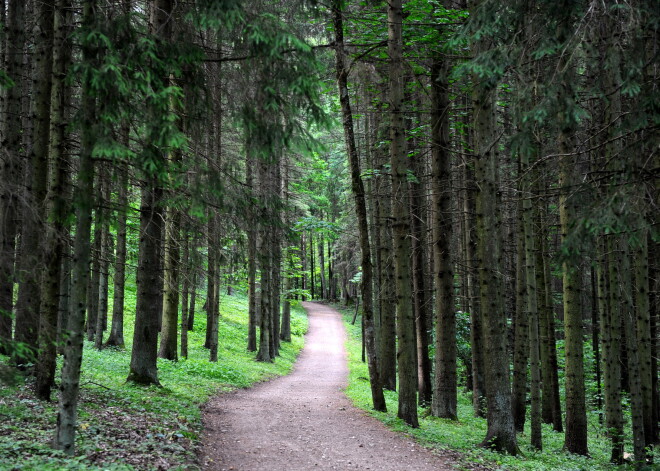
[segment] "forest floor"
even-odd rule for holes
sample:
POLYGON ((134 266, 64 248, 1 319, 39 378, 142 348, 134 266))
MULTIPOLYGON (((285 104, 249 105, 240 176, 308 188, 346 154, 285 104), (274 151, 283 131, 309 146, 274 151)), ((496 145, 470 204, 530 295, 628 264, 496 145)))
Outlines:
MULTIPOLYGON (((32 375, 16 375, 14 385, 0 384, 0 471, 130 471, 199 470, 198 457, 199 439, 202 427, 200 407, 219 392, 243 388, 289 372, 303 345, 303 335, 307 328, 306 314, 300 306, 292 305, 292 343, 283 343, 280 356, 275 363, 255 362, 253 353, 247 351, 248 299, 243 295, 223 296, 219 329, 219 363, 210 363, 208 349, 203 348, 206 328, 206 317, 198 305, 194 331, 189 332, 189 357, 178 361, 158 360, 159 378, 163 387, 144 387, 125 382, 130 363, 134 321, 135 285, 131 283, 127 290, 125 337, 127 344, 125 349, 105 348, 101 351, 95 349, 92 342, 85 341, 79 409, 79 426, 76 438, 76 457, 67 457, 50 447, 54 431, 58 405, 55 392, 51 403, 34 399, 32 375)), ((0 368, 11 372, 9 358, 0 355, 0 368)))
MULTIPOLYGON (((344 346, 346 334, 340 313, 330 307, 310 302, 303 304, 309 314, 309 328, 304 348, 291 374, 258 385, 253 388, 239 390, 217 396, 206 405, 203 414, 204 430, 202 454, 202 465, 204 469, 216 471, 242 470, 259 471, 333 469, 342 470, 347 469, 401 471, 413 470, 424 471, 455 470, 458 463, 455 455, 432 452, 405 436, 391 431, 385 425, 354 406, 344 394, 348 376, 346 352, 344 346)), ((465 463, 459 463, 464 470, 465 463)))

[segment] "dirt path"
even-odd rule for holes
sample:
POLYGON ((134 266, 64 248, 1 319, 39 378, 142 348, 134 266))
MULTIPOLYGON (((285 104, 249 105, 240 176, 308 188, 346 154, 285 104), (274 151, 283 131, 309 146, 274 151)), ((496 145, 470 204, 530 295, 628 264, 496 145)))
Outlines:
POLYGON ((205 435, 203 440, 202 463, 206 470, 275 471, 288 471, 326 469, 344 470, 348 469, 402 471, 437 471, 453 469, 447 458, 438 457, 409 440, 386 429, 384 425, 353 406, 342 392, 347 380, 346 356, 344 348, 345 332, 339 312, 317 303, 303 303, 309 314, 309 328, 304 349, 291 374, 256 386, 252 388, 218 396, 209 403, 204 412, 205 435))

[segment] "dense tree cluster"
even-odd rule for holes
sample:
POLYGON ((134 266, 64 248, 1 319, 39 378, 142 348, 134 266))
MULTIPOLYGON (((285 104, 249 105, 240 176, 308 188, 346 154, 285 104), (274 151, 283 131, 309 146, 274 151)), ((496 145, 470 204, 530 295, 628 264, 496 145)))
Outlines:
MULTIPOLYGON (((541 422, 551 423, 556 431, 565 431, 565 447, 568 452, 587 455, 588 410, 604 410, 607 432, 612 441, 612 462, 623 463, 624 393, 629 399, 635 460, 642 465, 658 437, 657 338, 657 184, 658 168, 657 11, 650 3, 554 2, 410 1, 401 4, 334 4, 334 27, 351 31, 350 39, 336 33, 337 74, 347 141, 353 139, 346 122, 361 122, 362 160, 351 158, 352 172, 361 173, 368 183, 366 192, 355 191, 357 215, 366 203, 368 227, 360 229, 363 252, 370 249, 373 277, 363 268, 363 293, 375 293, 373 342, 382 346, 370 361, 371 381, 391 390, 398 376, 399 417, 417 426, 415 402, 431 404, 431 414, 456 420, 457 372, 461 365, 473 397, 475 414, 487 416, 489 430, 482 445, 513 454, 518 452, 516 432, 523 430, 527 412, 531 418, 531 443, 542 449, 541 422), (467 320, 469 338, 456 329, 467 320), (596 359, 585 357, 585 343, 596 359), (429 343, 434 359, 431 373, 429 343), (359 104, 351 111, 349 100, 359 104)), ((374 394, 374 408, 382 409, 380 394, 374 394)))
POLYGON ((125 283, 136 285, 135 328, 127 379, 138 384, 159 384, 157 358, 186 358, 197 298, 205 298, 209 361, 218 362, 220 294, 245 289, 249 298, 248 350, 260 361, 275 361, 281 341, 290 341, 290 300, 311 298, 360 303, 374 409, 386 410, 384 390, 398 391, 398 417, 417 428, 419 405, 435 416, 456 421, 459 386, 471 393, 475 415, 487 417, 488 431, 482 445, 513 454, 518 452, 517 435, 530 417, 532 446, 542 449, 542 422, 565 434, 565 450, 587 456, 587 414, 601 411, 615 463, 623 463, 626 421, 630 419, 636 463, 652 458, 660 416, 658 385, 658 311, 660 284, 657 229, 659 160, 658 9, 654 2, 397 0, 386 2, 273 2, 142 0, 4 0, 0 6, 2 24, 0 134, 0 351, 14 366, 35 374, 37 398, 50 400, 58 354, 63 354, 56 446, 72 455, 83 343, 124 348, 125 283))

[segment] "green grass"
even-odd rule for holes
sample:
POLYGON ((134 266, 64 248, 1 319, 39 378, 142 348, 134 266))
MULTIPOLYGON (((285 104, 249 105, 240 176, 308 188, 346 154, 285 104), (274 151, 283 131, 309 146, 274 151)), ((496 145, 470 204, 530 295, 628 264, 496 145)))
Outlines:
POLYGON ((564 436, 552 430, 550 426, 543 425, 543 452, 536 452, 529 445, 529 422, 524 433, 518 435, 518 443, 523 454, 517 457, 495 453, 477 446, 485 438, 487 427, 486 420, 474 417, 470 396, 462 393, 458 396, 458 422, 431 417, 426 409, 419 409, 420 421, 420 428, 414 430, 396 417, 398 396, 396 392, 385 391, 388 412, 382 413, 372 410, 371 394, 369 386, 367 365, 361 361, 361 331, 358 320, 355 326, 350 324, 353 314, 352 310, 341 309, 348 331, 347 346, 350 374, 346 393, 356 406, 366 411, 393 429, 414 438, 425 446, 432 448, 459 451, 461 456, 457 465, 458 469, 469 469, 481 466, 491 469, 535 471, 568 470, 575 471, 598 470, 629 470, 631 466, 615 466, 609 463, 609 441, 604 435, 604 430, 598 423, 598 418, 595 413, 589 414, 589 458, 569 454, 562 451, 564 436))
MULTIPOLYGON (((113 349, 95 350, 91 342, 85 342, 81 384, 81 397, 76 447, 79 455, 72 459, 53 451, 49 445, 54 432, 57 403, 44 403, 35 399, 31 391, 32 381, 29 377, 13 387, 0 387, 0 470, 101 470, 160 469, 197 469, 196 456, 201 428, 201 406, 213 395, 221 391, 247 387, 257 382, 288 373, 303 345, 303 336, 307 328, 306 314, 300 305, 292 309, 292 343, 282 343, 281 354, 273 363, 255 362, 253 353, 247 352, 247 299, 238 295, 222 297, 218 363, 209 363, 209 351, 203 348, 206 316, 198 305, 194 331, 189 333, 189 358, 175 362, 158 359, 159 378, 163 387, 144 387, 127 384, 133 331, 135 292, 128 289, 126 302, 125 337, 127 344, 124 350, 113 349)), ((8 359, 0 356, 0 364, 8 359)))

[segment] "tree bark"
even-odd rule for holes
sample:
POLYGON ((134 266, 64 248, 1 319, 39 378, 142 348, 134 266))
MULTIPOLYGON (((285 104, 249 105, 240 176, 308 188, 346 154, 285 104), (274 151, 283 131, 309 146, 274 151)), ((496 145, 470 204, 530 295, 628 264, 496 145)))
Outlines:
MULTIPOLYGON (((248 313, 249 317, 248 326, 248 334, 247 351, 257 351, 256 338, 257 314, 256 269, 257 265, 257 223, 254 211, 254 204, 249 204, 247 210, 248 225, 247 230, 247 238, 248 300, 248 313)), ((252 200, 255 198, 254 192, 255 192, 253 172, 255 161, 250 150, 250 145, 248 142, 247 149, 246 176, 246 183, 247 189, 251 192, 249 196, 252 200)))
POLYGON ((622 289, 623 304, 622 309, 623 322, 628 349, 627 366, 629 373, 629 385, 634 456, 634 462, 637 469, 641 469, 645 466, 647 457, 644 416, 644 401, 642 387, 639 353, 639 344, 635 329, 636 325, 635 312, 633 305, 631 253, 628 242, 624 237, 622 243, 624 247, 619 283, 622 289))
POLYGON ((396 287, 397 353, 397 362, 399 378, 398 410, 397 416, 413 427, 418 427, 417 401, 416 348, 413 314, 410 301, 412 293, 410 262, 411 251, 409 206, 407 200, 407 157, 405 149, 405 137, 402 112, 403 96, 403 48, 402 31, 403 12, 401 0, 393 0, 388 5, 388 30, 390 130, 390 157, 392 173, 392 193, 393 197, 392 210, 394 241, 394 258, 396 287))
POLYGON ((188 343, 189 299, 191 284, 191 276, 192 272, 191 267, 190 248, 191 242, 188 233, 188 229, 185 224, 182 228, 183 246, 183 252, 181 260, 182 272, 183 277, 181 295, 181 329, 180 333, 181 339, 180 354, 182 358, 188 358, 188 343))
POLYGON ((109 273, 111 245, 109 225, 109 211, 105 206, 110 202, 110 180, 109 169, 106 163, 101 163, 99 173, 100 198, 98 203, 100 216, 100 250, 98 254, 98 288, 97 299, 98 305, 96 330, 94 334, 95 348, 99 350, 102 348, 103 334, 107 328, 108 306, 108 282, 109 273))
MULTIPOLYGON (((583 455, 588 455, 587 438, 587 426, 584 375, 583 330, 582 319, 581 286, 579 263, 575 260, 567 260, 562 263, 563 281, 563 295, 566 367, 565 372, 566 421, 565 438, 565 447, 568 452, 583 455)), ((574 132, 571 123, 572 118, 567 116, 568 110, 561 110, 557 120, 560 126, 559 143, 559 152, 562 156, 559 163, 559 183, 560 187, 559 206, 561 235, 563 243, 576 222, 578 205, 576 190, 577 179, 575 175, 577 160, 573 152, 575 148, 572 144, 574 132)), ((573 83, 573 74, 567 72, 562 79, 559 92, 561 103, 574 100, 573 83)), ((567 65, 560 60, 559 70, 564 70, 567 65)))
POLYGON ((8 4, 4 50, 6 73, 15 83, 7 92, 2 109, 2 147, 5 153, 0 170, 4 186, 0 190, 0 354, 11 354, 9 344, 12 339, 12 319, 14 284, 14 274, 16 254, 16 239, 20 222, 18 207, 21 191, 19 185, 22 163, 24 157, 21 142, 21 100, 23 92, 22 78, 25 73, 23 63, 23 51, 25 44, 25 2, 21 0, 10 0, 8 4))
MULTIPOLYGON (((518 197, 518 227, 516 269, 516 305, 514 325, 512 400, 512 410, 515 428, 518 433, 524 431, 526 409, 527 389, 527 365, 530 351, 529 340, 530 327, 528 323, 527 301, 529 297, 526 280, 525 261, 526 250, 525 246, 526 240, 524 233, 523 212, 523 198, 519 190, 518 197)), ((522 184, 519 189, 522 189, 522 184)))
POLYGON ((534 232, 533 219, 532 197, 534 193, 534 181, 538 179, 538 175, 531 172, 530 156, 524 151, 522 157, 523 178, 525 194, 521 195, 524 199, 522 204, 523 214, 523 230, 518 233, 524 236, 526 295, 526 313, 529 318, 529 344, 531 408, 530 412, 531 426, 531 446, 538 450, 542 450, 541 407, 541 386, 539 326, 536 267, 536 255, 537 249, 535 245, 536 239, 534 232))
POLYGON ((439 417, 457 420, 457 372, 456 321, 454 299, 454 282, 453 263, 451 253, 451 242, 453 235, 453 223, 451 213, 451 166, 449 148, 449 98, 448 65, 445 60, 436 57, 431 67, 431 95, 432 105, 431 114, 433 211, 434 215, 433 234, 434 282, 436 291, 435 302, 436 321, 435 334, 435 375, 432 414, 439 417))
MULTIPOLYGON (((478 242, 477 251, 480 291, 480 312, 482 317, 485 346, 484 362, 487 398, 487 416, 488 430, 482 445, 500 451, 515 455, 518 451, 511 407, 511 396, 507 350, 506 325, 507 320, 503 306, 501 281, 498 274, 501 265, 502 251, 501 211, 498 199, 499 184, 497 171, 498 161, 498 140, 495 127, 496 107, 496 87, 489 82, 475 75, 473 98, 474 111, 473 118, 475 161, 475 173, 478 190, 476 196, 476 213, 478 242)), ((474 45, 473 49, 476 56, 490 49, 490 40, 482 36, 474 45)), ((475 11, 482 2, 475 2, 475 11)))
POLYGON ((46 268, 42 276, 42 284, 39 333, 39 353, 35 389, 37 397, 43 400, 50 400, 51 388, 54 384, 57 350, 57 324, 62 276, 62 263, 64 251, 66 218, 68 209, 66 201, 67 166, 65 109, 68 99, 65 81, 70 56, 66 39, 68 30, 67 19, 67 12, 70 7, 68 0, 59 0, 53 7, 53 28, 54 32, 53 51, 53 72, 50 103, 50 139, 48 151, 50 164, 49 186, 46 201, 46 209, 47 221, 44 242, 46 257, 46 268))
MULTIPOLYGON (((72 299, 72 307, 67 324, 67 334, 64 355, 56 431, 54 447, 71 456, 75 454, 75 434, 77 426, 77 409, 83 348, 85 312, 91 247, 90 242, 93 199, 93 167, 92 152, 95 140, 94 127, 96 116, 96 106, 89 79, 83 82, 81 109, 84 124, 81 133, 80 165, 74 199, 77 203, 77 218, 72 266, 73 272, 71 293, 72 299)), ((83 4, 82 26, 90 28, 94 18, 96 5, 94 0, 86 0, 83 4)), ((89 61, 93 60, 94 51, 83 44, 83 60, 89 61)))
POLYGON ((27 356, 14 351, 13 360, 18 364, 33 361, 37 351, 41 295, 40 286, 43 263, 43 224, 45 212, 44 204, 47 190, 49 134, 50 130, 50 114, 53 53, 53 1, 41 1, 34 4, 37 26, 35 34, 35 43, 32 93, 30 105, 30 114, 34 129, 30 161, 31 167, 27 181, 26 198, 30 210, 23 211, 23 227, 21 233, 21 253, 18 296, 16 306, 15 341, 25 343, 27 356))
MULTIPOLYGON (((162 311, 161 280, 161 264, 160 259, 162 243, 163 189, 158 172, 164 172, 166 161, 163 150, 149 144, 146 150, 150 155, 150 159, 155 163, 156 171, 146 172, 141 195, 139 259, 136 277, 137 287, 136 317, 130 371, 127 381, 143 384, 159 384, 157 369, 157 356, 159 323, 162 311)), ((168 40, 170 35, 171 17, 173 5, 171 0, 156 0, 151 4, 150 15, 150 33, 155 35, 160 40, 168 40)), ((153 114, 160 113, 155 108, 153 114)))
POLYGON ((159 358, 163 358, 174 361, 178 361, 178 317, 179 295, 180 253, 179 246, 181 213, 175 208, 170 208, 165 223, 165 250, 164 273, 164 300, 160 338, 159 358))
MULTIPOLYGON (((127 242, 128 181, 128 164, 125 162, 121 162, 117 170, 118 186, 117 195, 117 224, 116 249, 114 271, 113 308, 111 329, 109 337, 106 342, 106 346, 115 346, 120 348, 124 348, 124 309, 126 270, 127 242)), ((122 125, 121 134, 121 144, 128 149, 129 145, 129 125, 126 123, 122 125)))
POLYGON ((348 154, 351 174, 351 186, 354 198, 359 231, 362 271, 361 289, 363 305, 364 331, 373 406, 375 410, 386 411, 386 405, 379 373, 373 315, 372 271, 371 250, 369 238, 364 186, 360 176, 360 170, 359 159, 355 142, 353 123, 348 87, 348 70, 345 65, 342 8, 340 0, 332 0, 332 12, 335 35, 335 69, 342 113, 342 119, 346 149, 348 154))

